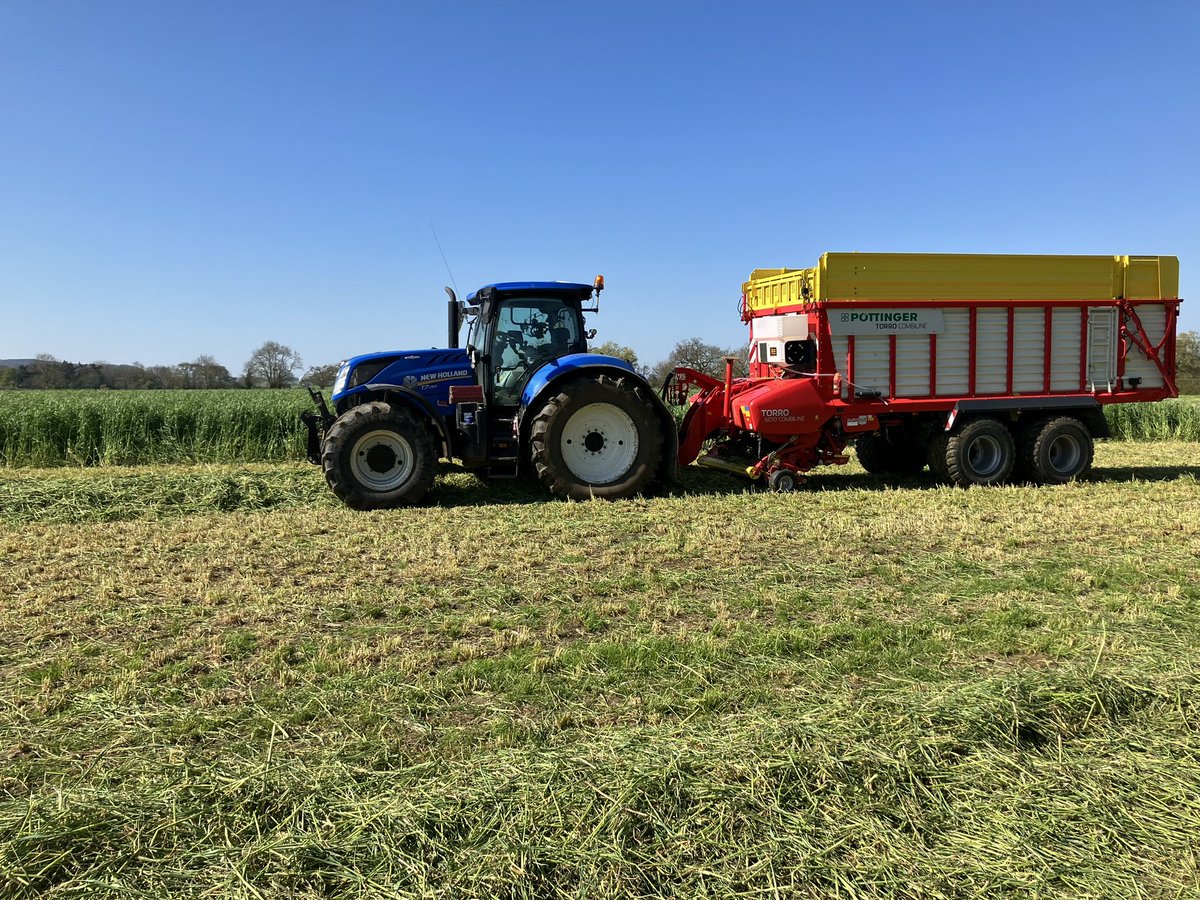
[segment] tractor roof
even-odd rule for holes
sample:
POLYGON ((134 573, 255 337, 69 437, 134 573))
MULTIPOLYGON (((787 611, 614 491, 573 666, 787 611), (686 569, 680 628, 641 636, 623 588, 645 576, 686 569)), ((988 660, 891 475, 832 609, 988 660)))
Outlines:
POLYGON ((523 282, 509 282, 486 285, 468 295, 467 302, 472 304, 479 293, 490 288, 500 292, 554 291, 586 294, 594 290, 594 286, 590 284, 575 283, 559 281, 527 281, 523 282))

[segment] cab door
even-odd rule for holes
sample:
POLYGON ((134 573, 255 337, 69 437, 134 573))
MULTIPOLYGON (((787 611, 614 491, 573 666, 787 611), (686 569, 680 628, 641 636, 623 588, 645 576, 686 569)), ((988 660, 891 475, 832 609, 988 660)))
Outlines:
POLYGON ((579 309, 560 298, 540 296, 506 298, 500 301, 491 328, 485 389, 495 406, 516 408, 527 379, 542 365, 561 356, 586 349, 586 339, 582 336, 581 317, 579 309))

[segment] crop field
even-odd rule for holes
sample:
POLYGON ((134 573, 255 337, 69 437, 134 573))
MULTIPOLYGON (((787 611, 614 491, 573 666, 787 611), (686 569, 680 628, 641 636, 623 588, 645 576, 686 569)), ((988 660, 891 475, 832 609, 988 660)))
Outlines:
POLYGON ((304 436, 298 417, 301 411, 313 408, 306 391, 298 390, 262 390, 32 391, 20 390, 0 391, 0 466, 137 465, 160 463, 269 461, 303 458, 304 436))
MULTIPOLYGON (((300 389, 283 391, 255 390, 121 391, 0 391, 0 467, 95 465, 139 465, 164 463, 265 462, 304 458, 305 434, 297 416, 313 406, 306 392, 300 389)), ((1117 439, 1200 441, 1200 397, 1188 397, 1162 403, 1110 406, 1105 410, 1117 439)))
POLYGON ((1102 442, 1088 480, 1056 488, 951 489, 922 478, 881 481, 850 465, 789 496, 747 491, 737 481, 690 468, 675 494, 618 502, 560 503, 523 484, 488 485, 446 465, 428 507, 353 513, 330 497, 316 468, 295 462, 183 466, 4 468, 0 483, 0 897, 1155 897, 1200 897, 1200 442, 1102 442))

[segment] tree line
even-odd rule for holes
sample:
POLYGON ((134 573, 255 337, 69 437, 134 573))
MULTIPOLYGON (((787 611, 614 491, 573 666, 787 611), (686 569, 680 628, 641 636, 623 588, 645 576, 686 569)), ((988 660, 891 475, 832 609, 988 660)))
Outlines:
POLYGON ((80 363, 60 360, 49 354, 39 354, 36 359, 20 365, 0 368, 0 388, 57 389, 175 389, 282 388, 294 386, 301 380, 319 386, 330 386, 337 371, 337 365, 315 366, 298 379, 296 374, 303 369, 303 360, 291 347, 274 341, 267 341, 253 352, 242 368, 240 375, 235 375, 209 355, 202 355, 193 360, 171 365, 116 364, 105 362, 80 363))
MULTIPOLYGON (((304 365, 300 355, 291 348, 275 341, 268 341, 253 352, 237 377, 208 354, 174 365, 111 364, 106 362, 78 363, 59 360, 47 353, 28 363, 0 369, 0 388, 57 389, 114 389, 286 388, 302 383, 318 387, 330 387, 336 376, 338 364, 313 366, 297 377, 304 365)), ((667 358, 652 365, 643 365, 632 348, 608 341, 593 348, 593 352, 620 357, 628 361, 657 388, 674 367, 687 366, 719 377, 723 376, 725 356, 736 356, 735 375, 742 376, 748 372, 745 348, 723 348, 696 337, 679 341, 667 358)))

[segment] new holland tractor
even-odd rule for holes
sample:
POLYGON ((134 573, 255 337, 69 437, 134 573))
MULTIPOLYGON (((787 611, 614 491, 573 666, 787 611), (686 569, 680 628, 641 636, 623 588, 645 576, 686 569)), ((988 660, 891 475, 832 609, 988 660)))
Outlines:
POLYGON ((589 352, 584 313, 597 312, 603 276, 592 284, 530 281, 488 285, 472 293, 463 304, 448 287, 448 348, 381 352, 353 357, 340 365, 332 393, 332 412, 319 392, 309 389, 318 411, 301 414, 308 429, 308 459, 321 467, 333 492, 351 508, 375 509, 419 502, 432 487, 439 458, 458 458, 464 467, 492 480, 529 476, 563 499, 622 498, 675 479, 679 443, 673 418, 657 395, 626 360, 589 352), (463 320, 470 321, 465 349, 458 346, 463 320))

